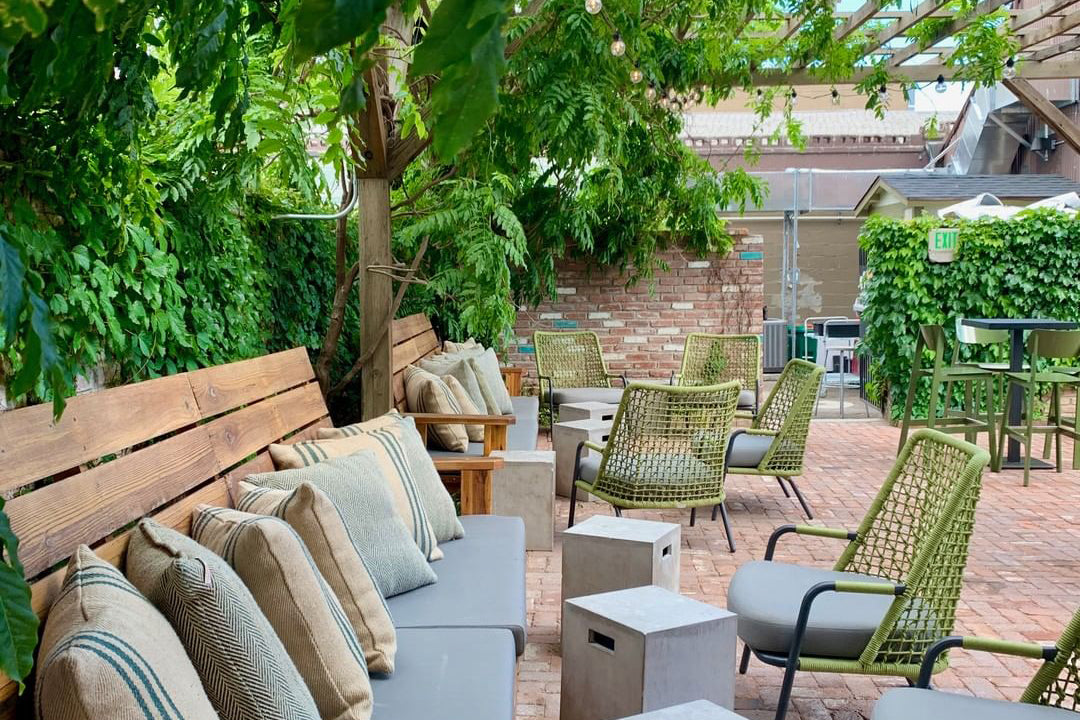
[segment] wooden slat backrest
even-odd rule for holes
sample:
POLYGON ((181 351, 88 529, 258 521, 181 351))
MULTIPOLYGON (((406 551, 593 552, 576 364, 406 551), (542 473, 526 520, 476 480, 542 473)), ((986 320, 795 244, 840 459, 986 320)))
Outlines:
POLYGON ((405 369, 408 365, 417 363, 422 359, 436 353, 440 348, 440 344, 428 317, 423 314, 416 314, 394 320, 392 326, 392 383, 393 401, 396 408, 402 411, 406 411, 405 395, 403 375, 405 369))
MULTIPOLYGON (((183 532, 189 532, 191 511, 197 504, 230 505, 235 483, 250 473, 273 469, 266 449, 272 442, 292 442, 313 437, 317 428, 331 424, 305 349, 299 348, 250 360, 180 374, 72 398, 60 422, 53 423, 50 405, 35 406, 0 413, 0 489, 8 499, 6 509, 20 541, 20 555, 31 583, 34 608, 44 618, 63 581, 66 570, 61 566, 79 544, 89 544, 104 559, 122 566, 131 524, 146 515, 183 532)), ((15 685, 0 678, 0 720, 24 715, 26 700, 15 702, 15 685)))

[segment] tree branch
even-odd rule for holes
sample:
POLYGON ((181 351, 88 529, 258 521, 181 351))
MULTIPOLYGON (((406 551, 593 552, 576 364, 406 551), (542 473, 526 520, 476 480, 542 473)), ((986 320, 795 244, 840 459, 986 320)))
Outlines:
POLYGON ((391 206, 391 212, 403 208, 411 206, 417 202, 426 192, 436 185, 455 176, 458 170, 458 166, 454 165, 449 171, 425 184, 412 196, 402 201, 391 206))
POLYGON ((348 298, 359 274, 359 263, 355 263, 344 275, 335 292, 328 328, 314 368, 316 378, 325 397, 329 394, 328 390, 331 366, 336 355, 344 325, 344 316, 348 298))

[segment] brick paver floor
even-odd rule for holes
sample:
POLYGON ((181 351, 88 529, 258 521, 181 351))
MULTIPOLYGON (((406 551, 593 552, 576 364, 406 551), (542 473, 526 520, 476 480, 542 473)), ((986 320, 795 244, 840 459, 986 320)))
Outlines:
MULTIPOLYGON (((986 473, 959 612, 958 632, 1040 642, 1053 640, 1080 602, 1080 472, 1068 470, 1059 475, 1051 471, 1034 472, 1031 487, 1023 488, 1021 472, 986 473)), ((795 501, 784 497, 774 480, 743 476, 730 479, 727 496, 738 552, 729 554, 721 524, 706 519, 690 529, 687 512, 632 512, 627 515, 682 523, 681 590, 686 595, 723 607, 729 580, 740 563, 762 557, 768 535, 779 524, 805 521, 795 501)), ((815 523, 834 527, 855 528, 894 461, 899 431, 879 420, 814 420, 809 444, 808 471, 799 483, 815 511, 815 523)), ((555 551, 529 553, 527 578, 529 642, 518 669, 517 718, 559 717, 560 663, 559 651, 561 532, 566 526, 569 503, 559 499, 555 551)), ((852 720, 868 716, 881 692, 904 681, 848 675, 798 673, 794 691, 794 706, 788 718, 852 720)), ((1020 659, 954 651, 951 668, 935 678, 937 686, 990 698, 1017 698, 1032 674, 1034 662, 1020 659)), ((735 710, 749 718, 772 718, 782 671, 754 661, 748 674, 737 678, 735 710)), ((802 560, 828 567, 842 548, 837 541, 788 536, 782 543, 776 560, 802 560)), ((578 517, 610 512, 609 505, 583 504, 578 517)), ((1071 445, 1065 444, 1066 468, 1071 467, 1071 445)))

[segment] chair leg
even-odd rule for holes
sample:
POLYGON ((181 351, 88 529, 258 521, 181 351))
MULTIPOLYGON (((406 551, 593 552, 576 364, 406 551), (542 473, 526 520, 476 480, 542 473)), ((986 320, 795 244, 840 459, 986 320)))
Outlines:
POLYGON ((573 527, 575 519, 576 503, 576 499, 578 490, 576 482, 571 484, 570 505, 568 527, 569 528, 573 527))
POLYGON ((996 426, 994 404, 995 400, 994 393, 994 380, 992 377, 985 380, 986 406, 986 414, 985 418, 987 429, 989 451, 991 458, 991 467, 999 463, 997 457, 999 450, 996 441, 997 428, 996 426))
POLYGON ((813 515, 807 502, 795 482, 791 477, 786 478, 786 479, 791 488, 794 492, 808 519, 813 519, 813 515))
MULTIPOLYGON (((1048 413, 1048 425, 1056 424, 1057 420, 1057 414, 1055 411, 1055 397, 1058 389, 1056 385, 1052 387, 1052 395, 1048 413)), ((1049 432, 1044 437, 1044 443, 1042 455, 1042 459, 1049 459, 1053 438, 1049 432)))
POLYGON ((621 518, 622 516, 622 509, 617 506, 613 506, 613 508, 615 516, 621 518))
POLYGON ((1007 382, 1005 392, 1002 408, 1003 408, 999 427, 998 445, 999 451, 997 462, 996 472, 1000 472, 1002 467, 1002 463, 1007 453, 1007 435, 1006 431, 1009 421, 1009 409, 1012 395, 1014 391, 1014 386, 1012 382, 1007 382))
POLYGON ((920 340, 917 344, 910 377, 908 390, 905 402, 905 407, 902 422, 900 439, 897 451, 899 453, 906 442, 908 435, 912 418, 912 410, 920 373, 922 344, 920 340))
POLYGON ((796 666, 789 662, 786 666, 778 700, 778 704, 775 716, 775 720, 785 720, 790 700, 792 688, 796 671, 796 666))
MULTIPOLYGON (((1062 473, 1062 435, 1060 430, 1061 424, 1060 420, 1061 412, 1060 385, 1054 384, 1052 392, 1051 407, 1054 414, 1054 420, 1053 424, 1056 428, 1052 434, 1056 447, 1056 472, 1062 473)), ((1047 437, 1052 437, 1049 433, 1047 437)))
POLYGON ((717 520, 719 507, 718 505, 714 505, 712 509, 712 513, 711 518, 714 523, 717 520))
POLYGON ((786 498, 790 498, 791 494, 787 487, 784 483, 781 477, 777 476, 776 478, 786 498))
POLYGON ((1034 408, 1034 394, 1035 388, 1032 388, 1030 392, 1025 391, 1025 398, 1026 420, 1024 444, 1024 486, 1027 487, 1030 483, 1030 468, 1033 442, 1034 408))
POLYGON ((694 527, 696 520, 696 507, 691 508, 690 523, 689 522, 690 527, 694 527))
POLYGON ((735 544, 731 530, 729 517, 724 503, 720 503, 717 507, 719 507, 721 518, 722 518, 729 549, 731 553, 735 553, 735 544))
POLYGON ((739 674, 746 674, 751 657, 751 649, 745 642, 739 666, 739 674))

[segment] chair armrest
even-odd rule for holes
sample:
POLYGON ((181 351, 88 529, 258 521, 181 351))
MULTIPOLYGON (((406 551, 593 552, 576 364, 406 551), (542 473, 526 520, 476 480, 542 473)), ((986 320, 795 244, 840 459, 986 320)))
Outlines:
POLYGON ((406 416, 414 418, 417 425, 444 424, 463 424, 493 426, 507 426, 516 424, 516 417, 512 415, 471 415, 448 413, 405 413, 406 416))
POLYGON ((765 429, 751 428, 746 428, 742 431, 751 435, 778 437, 779 431, 765 429))
POLYGON ((778 540, 784 535, 792 533, 810 536, 838 539, 845 539, 851 542, 857 539, 857 533, 843 529, 806 525, 794 525, 790 524, 781 526, 772 533, 768 541, 764 559, 768 561, 772 560, 778 540))
POLYGON ((1057 647, 1030 643, 975 636, 949 636, 937 641, 929 648, 924 656, 916 686, 920 688, 929 688, 932 675, 939 656, 950 648, 960 647, 964 649, 1049 661, 1054 660, 1058 651, 1057 647))
POLYGON ((584 447, 602 453, 605 451, 606 446, 600 444, 592 441, 583 441, 580 445, 580 447, 584 447))

